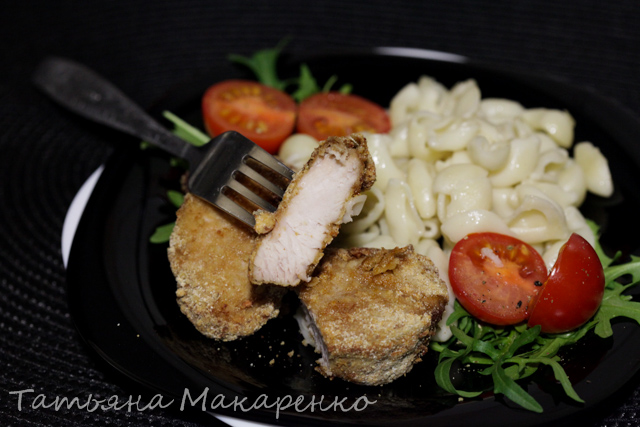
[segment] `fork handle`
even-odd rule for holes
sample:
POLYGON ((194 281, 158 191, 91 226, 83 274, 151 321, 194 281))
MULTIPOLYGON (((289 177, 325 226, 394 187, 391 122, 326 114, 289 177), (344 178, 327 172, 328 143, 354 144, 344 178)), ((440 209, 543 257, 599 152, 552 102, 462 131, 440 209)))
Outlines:
POLYGON ((107 80, 85 66, 69 60, 57 57, 52 57, 44 60, 38 67, 34 73, 33 82, 42 90, 61 105, 78 114, 93 121, 100 123, 151 143, 178 157, 190 160, 194 158, 194 147, 173 134, 151 117, 139 106, 107 80))

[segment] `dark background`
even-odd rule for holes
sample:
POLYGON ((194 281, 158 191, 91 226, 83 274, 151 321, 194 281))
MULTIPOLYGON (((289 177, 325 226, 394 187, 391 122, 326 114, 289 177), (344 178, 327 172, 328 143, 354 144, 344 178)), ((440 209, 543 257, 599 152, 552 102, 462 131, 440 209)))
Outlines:
MULTIPOLYGON (((95 168, 106 160, 114 148, 109 135, 88 134, 72 117, 51 104, 29 84, 29 77, 36 64, 47 54, 69 56, 98 70, 144 106, 148 106, 176 84, 226 61, 229 53, 249 54, 258 49, 274 46, 285 37, 291 37, 286 51, 295 56, 346 48, 401 46, 444 51, 459 54, 483 63, 552 76, 609 96, 633 112, 640 112, 640 33, 637 27, 640 16, 640 7, 636 1, 440 1, 203 1, 4 1, 0 10, 0 300, 0 425, 165 425, 198 423, 197 419, 181 421, 178 414, 156 410, 150 412, 100 411, 29 409, 17 410, 17 398, 8 392, 30 388, 49 396, 62 395, 128 396, 129 391, 97 363, 80 341, 69 315, 65 292, 65 273, 60 250, 60 235, 66 211, 78 189, 95 168)), ((604 408, 593 420, 593 426, 640 426, 640 390, 636 381, 612 406, 604 408)))

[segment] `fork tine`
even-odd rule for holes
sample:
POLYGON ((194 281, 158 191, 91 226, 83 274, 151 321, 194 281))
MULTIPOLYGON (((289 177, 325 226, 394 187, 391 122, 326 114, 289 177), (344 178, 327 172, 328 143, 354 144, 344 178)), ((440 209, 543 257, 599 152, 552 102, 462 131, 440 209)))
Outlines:
POLYGON ((277 207, 276 198, 282 198, 285 192, 284 188, 291 180, 294 174, 291 170, 264 150, 236 131, 228 131, 216 137, 203 148, 202 158, 191 172, 188 185, 192 193, 212 203, 252 228, 256 225, 251 209, 258 207, 273 213, 277 207), (230 191, 223 195, 225 189, 230 191), (232 196, 232 191, 237 197, 232 196))
POLYGON ((242 163, 236 170, 240 172, 263 187, 280 197, 284 196, 284 190, 278 186, 274 184, 263 176, 248 166, 242 163))
POLYGON ((232 200, 225 195, 221 193, 216 197, 214 204, 219 208, 234 217, 241 221, 247 225, 251 228, 255 228, 255 219, 253 215, 237 203, 232 200))
POLYGON ((227 183, 227 187, 233 190, 242 196, 258 206, 262 209, 269 212, 274 212, 276 209, 276 207, 266 201, 253 192, 248 188, 235 180, 231 180, 227 183))
POLYGON ((260 147, 256 145, 249 151, 249 156, 266 167, 278 173, 290 181, 293 179, 293 171, 279 161, 273 156, 260 147))

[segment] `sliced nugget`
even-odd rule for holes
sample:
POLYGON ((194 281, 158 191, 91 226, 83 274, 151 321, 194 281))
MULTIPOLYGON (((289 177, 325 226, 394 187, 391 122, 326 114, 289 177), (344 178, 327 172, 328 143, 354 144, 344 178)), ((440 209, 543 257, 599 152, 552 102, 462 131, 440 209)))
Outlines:
POLYGON ((277 316, 284 292, 282 287, 252 285, 248 276, 248 265, 255 246, 255 232, 210 204, 191 194, 187 194, 183 204, 178 211, 176 224, 171 236, 168 252, 171 268, 177 282, 176 297, 181 310, 199 331, 207 337, 227 341, 250 335, 262 327, 268 320, 277 316))
POLYGON ((426 257, 415 253, 412 246, 390 250, 358 248, 350 249, 328 249, 311 281, 296 288, 302 307, 296 317, 305 341, 313 345, 321 357, 318 361, 317 370, 325 376, 340 378, 354 383, 366 385, 379 385, 388 383, 409 372, 425 353, 448 301, 447 285, 439 278, 436 266, 426 257))
POLYGON ((305 166, 295 175, 275 213, 257 212, 256 217, 256 232, 261 233, 250 266, 250 279, 255 284, 274 284, 282 286, 294 286, 311 279, 310 275, 322 257, 325 249, 338 233, 341 224, 348 221, 361 209, 365 196, 361 194, 372 186, 375 179, 375 165, 367 147, 366 140, 362 135, 356 134, 347 137, 331 137, 318 146, 305 166))

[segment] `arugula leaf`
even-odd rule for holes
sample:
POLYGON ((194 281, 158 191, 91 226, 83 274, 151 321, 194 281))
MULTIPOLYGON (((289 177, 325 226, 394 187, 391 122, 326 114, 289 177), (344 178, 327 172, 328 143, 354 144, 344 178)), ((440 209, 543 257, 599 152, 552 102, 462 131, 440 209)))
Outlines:
POLYGON ((287 82, 280 79, 277 73, 277 60, 284 46, 289 41, 285 39, 274 48, 260 50, 254 53, 251 57, 247 57, 236 54, 231 54, 227 57, 233 62, 236 62, 244 65, 251 69, 256 76, 259 82, 266 85, 283 91, 287 87, 287 82))
POLYGON ((518 349, 533 342, 540 335, 540 331, 541 327, 538 325, 534 327, 526 329, 520 333, 516 332, 514 339, 512 343, 507 351, 504 355, 506 359, 513 357, 516 353, 518 349))
POLYGON ((168 242, 171 234, 175 225, 173 222, 157 227, 155 231, 150 238, 150 243, 163 243, 168 242))
POLYGON ((315 78, 313 77, 309 68, 305 63, 300 66, 300 76, 297 81, 298 83, 298 89, 292 93, 292 97, 298 102, 302 101, 312 95, 317 93, 321 91, 321 90, 317 83, 315 78))
MULTIPOLYGON (((472 350, 472 346, 468 345, 460 351, 453 351, 447 348, 445 348, 441 354, 440 361, 436 367, 434 374, 438 385, 446 391, 460 396, 469 398, 476 397, 481 394, 481 391, 466 391, 456 389, 451 380, 451 369, 456 361, 463 361, 469 354, 472 350)), ((452 330, 456 339, 467 337, 462 331, 455 326, 451 326, 452 330)))
POLYGON ((178 208, 183 204, 184 200, 184 194, 178 191, 172 190, 168 190, 167 192, 167 196, 170 202, 177 208, 178 208))
POLYGON ((481 391, 477 391, 475 392, 471 391, 457 390, 454 386, 451 380, 451 371, 452 365, 456 362, 457 358, 449 358, 444 362, 438 364, 434 372, 434 374, 438 383, 445 391, 467 398, 473 398, 479 396, 481 393, 481 391))
POLYGON ((629 262, 621 265, 611 266, 605 269, 605 280, 608 286, 612 288, 616 280, 623 277, 623 276, 628 275, 631 277, 631 283, 637 283, 640 279, 640 257, 638 257, 631 255, 629 262))
POLYGON ((174 114, 168 111, 163 111, 163 116, 170 121, 171 121, 174 126, 173 133, 184 140, 195 146, 202 146, 209 142, 210 137, 199 129, 194 127, 174 114))
MULTIPOLYGON (((447 326, 449 326, 461 319, 472 317, 462 306, 457 300, 454 303, 454 311, 450 315, 447 320, 447 326)), ((464 325, 459 326, 464 329, 464 325)))
POLYGON ((580 398, 573 388, 569 378, 559 362, 553 359, 540 359, 540 363, 547 364, 551 366, 555 377, 561 384, 566 395, 576 401, 580 403, 584 403, 584 400, 580 398))
POLYGON ((503 394, 515 403, 526 409, 539 413, 543 412, 542 406, 518 384, 506 374, 504 370, 498 365, 494 365, 491 373, 494 384, 494 392, 496 393, 503 394))
MULTIPOLYGON (((483 390, 460 390, 453 386, 451 378, 453 366, 458 362, 470 367, 467 371, 491 378, 493 392, 504 396, 527 410, 541 412, 542 408, 520 383, 530 377, 542 367, 548 367, 568 397, 580 403, 584 402, 573 388, 570 380, 560 362, 558 352, 564 347, 575 344, 592 330, 598 337, 607 338, 614 333, 610 322, 617 317, 625 317, 640 323, 640 302, 633 301, 631 296, 623 293, 640 282, 640 257, 630 255, 630 261, 622 263, 620 252, 613 257, 606 255, 599 242, 596 242, 596 250, 604 267, 605 279, 605 288, 603 300, 599 309, 591 320, 575 330, 561 334, 541 334, 539 325, 530 329, 526 324, 506 327, 498 327, 482 323, 472 316, 456 301, 453 312, 447 322, 454 335, 445 343, 431 343, 430 349, 439 353, 435 376, 437 384, 447 392, 469 398, 491 388, 483 390)), ((592 228, 597 235, 598 227, 590 221, 592 228)))
MULTIPOLYGON (((333 86, 336 82, 338 78, 336 75, 332 75, 327 81, 323 87, 321 91, 325 93, 330 91, 333 86)), ((351 93, 352 89, 352 85, 350 84, 343 84, 337 91, 342 94, 347 94, 351 93)))
MULTIPOLYGON (((290 79, 283 80, 278 77, 277 68, 277 62, 284 46, 289 41, 285 39, 274 48, 265 49, 257 51, 250 57, 234 54, 227 56, 232 61, 247 66, 255 75, 258 81, 263 84, 279 90, 285 91, 289 86, 293 85, 297 87, 291 94, 292 98, 298 102, 318 93, 330 91, 337 80, 337 76, 331 76, 321 89, 309 68, 306 64, 301 64, 299 77, 290 79)), ((346 84, 337 89, 340 93, 347 94, 351 92, 353 86, 346 84)))
MULTIPOLYGON (((607 284, 601 305, 595 316, 595 320, 597 323, 595 327, 595 333, 602 338, 612 337, 613 333, 611 322, 615 317, 626 317, 634 320, 640 324, 640 303, 631 301, 631 296, 622 294, 628 287, 636 285, 638 282, 635 278, 633 282, 627 285, 623 285, 617 282, 612 282, 607 284)), ((640 264, 637 260, 626 265, 633 264, 635 268, 634 274, 640 273, 640 264)))

